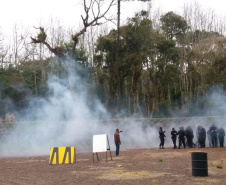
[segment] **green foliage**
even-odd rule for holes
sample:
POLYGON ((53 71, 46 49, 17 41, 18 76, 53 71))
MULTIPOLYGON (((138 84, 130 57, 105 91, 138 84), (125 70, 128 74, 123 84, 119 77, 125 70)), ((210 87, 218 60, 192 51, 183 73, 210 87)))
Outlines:
POLYGON ((160 20, 162 24, 162 29, 165 33, 167 38, 170 39, 176 38, 180 37, 185 34, 185 33, 188 28, 188 27, 187 23, 185 19, 179 15, 175 14, 175 13, 171 11, 162 16, 160 20))
MULTIPOLYGON (((226 40, 224 36, 215 31, 199 30, 191 31, 185 19, 181 16, 173 12, 169 12, 161 16, 160 21, 161 27, 154 27, 152 20, 146 11, 142 11, 135 14, 134 17, 128 19, 127 23, 120 27, 119 48, 116 48, 117 44, 117 30, 111 30, 108 34, 99 36, 95 44, 95 54, 89 58, 85 46, 81 44, 79 48, 74 48, 74 42, 61 43, 59 48, 63 48, 65 58, 70 62, 70 66, 61 58, 50 57, 45 60, 26 60, 19 65, 13 65, 3 66, 9 61, 3 61, 0 71, 0 112, 3 116, 9 109, 9 104, 17 108, 22 108, 26 106, 30 97, 47 97, 49 92, 47 85, 48 75, 53 75, 57 76, 61 79, 67 79, 69 68, 75 71, 83 80, 84 85, 90 93, 89 100, 90 103, 97 98, 103 103, 112 115, 117 115, 123 108, 123 114, 118 116, 170 117, 175 116, 188 116, 205 114, 212 106, 209 98, 210 93, 214 90, 224 94, 226 90, 226 67, 225 48, 226 40), (118 59, 116 56, 117 49, 119 53, 118 59), (116 91, 119 85, 121 92, 116 91)), ((69 86, 66 81, 64 83, 69 86)))
POLYGON ((25 106, 26 102, 24 100, 27 98, 25 97, 29 94, 26 94, 26 87, 22 79, 19 75, 19 71, 18 71, 14 68, 11 66, 8 67, 10 68, 1 68, 0 71, 0 81, 1 79, 0 86, 0 107, 1 116, 5 115, 8 112, 12 112, 11 107, 21 107, 25 106))
POLYGON ((11 86, 10 81, 9 77, 10 79, 10 74, 6 69, 2 68, 0 68, 0 88, 1 94, 0 92, 1 99, 5 99, 7 97, 12 95, 13 93, 13 88, 11 86))
MULTIPOLYGON (((205 87, 199 83, 203 82, 206 84, 225 83, 225 74, 224 65, 222 57, 216 58, 212 64, 207 66, 206 64, 198 65, 192 61, 197 61, 198 50, 191 47, 192 39, 197 43, 205 39, 220 36, 217 32, 194 31, 194 33, 188 32, 188 26, 186 20, 182 17, 172 12, 169 12, 162 16, 160 20, 162 24, 161 30, 154 30, 152 26, 152 22, 148 17, 147 12, 143 11, 129 19, 127 24, 120 28, 120 63, 119 67, 120 71, 120 81, 122 85, 122 96, 128 100, 120 100, 129 106, 128 112, 136 113, 136 107, 143 111, 148 111, 143 115, 148 115, 164 117, 168 117, 173 116, 173 110, 177 110, 181 109, 188 89, 185 89, 183 77, 189 78, 187 87, 191 89, 191 93, 195 95, 200 89, 205 87)), ((94 58, 96 66, 106 74, 108 74, 105 78, 105 86, 110 88, 110 92, 104 92, 114 97, 116 92, 115 89, 117 82, 114 77, 115 73, 115 53, 116 31, 112 30, 108 35, 102 36, 97 40, 96 54, 94 58)), ((191 105, 191 110, 196 110, 199 108, 208 109, 208 103, 202 105, 206 100, 201 101, 195 98, 191 101, 195 108, 191 105)), ((213 52, 210 56, 213 58, 215 54, 213 52)), ((102 79, 102 73, 99 79, 102 79)), ((102 85, 103 80, 100 81, 102 85)), ((192 112, 187 114, 193 114, 192 112)))
POLYGON ((191 41, 191 43, 197 43, 202 40, 214 37, 222 37, 222 35, 221 35, 217 32, 209 31, 211 32, 209 32, 205 30, 196 30, 193 32, 188 32, 187 34, 191 41))
POLYGON ((84 46, 80 46, 80 48, 76 48, 75 50, 75 54, 74 57, 72 53, 73 51, 73 43, 72 41, 68 43, 64 43, 63 45, 65 49, 65 51, 64 51, 66 55, 69 59, 70 60, 72 59, 73 60, 84 67, 87 67, 89 65, 88 62, 88 57, 86 52, 86 48, 85 50, 84 46))

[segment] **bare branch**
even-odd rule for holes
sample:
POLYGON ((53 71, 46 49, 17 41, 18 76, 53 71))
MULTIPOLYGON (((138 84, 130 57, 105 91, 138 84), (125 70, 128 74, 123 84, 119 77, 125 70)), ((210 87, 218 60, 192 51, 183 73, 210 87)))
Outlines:
POLYGON ((44 44, 49 50, 57 56, 60 57, 66 57, 63 54, 64 48, 62 46, 58 46, 54 47, 54 48, 50 46, 50 44, 46 42, 46 38, 47 36, 44 30, 44 28, 40 27, 39 26, 40 32, 37 37, 38 38, 32 38, 31 36, 32 42, 32 43, 36 43, 34 44, 40 43, 44 44))
MULTIPOLYGON (((107 18, 107 14, 111 7, 116 4, 116 0, 109 0, 106 6, 104 6, 104 1, 102 0, 83 0, 83 6, 85 15, 81 15, 81 17, 83 24, 83 28, 79 31, 71 36, 71 39, 74 41, 73 46, 72 55, 73 57, 75 53, 75 49, 77 45, 79 40, 78 38, 86 32, 88 27, 95 26, 99 25, 104 23, 98 22, 102 19, 105 19, 105 21, 109 21, 111 19, 107 18), (100 12, 104 11, 103 12, 103 13, 100 12)), ((32 43, 36 43, 34 44, 40 43, 44 44, 49 50, 57 56, 64 57, 65 57, 63 53, 64 49, 62 46, 51 47, 51 46, 46 40, 47 35, 42 27, 38 27, 40 28, 35 28, 40 30, 40 31, 36 38, 31 37, 32 43)))

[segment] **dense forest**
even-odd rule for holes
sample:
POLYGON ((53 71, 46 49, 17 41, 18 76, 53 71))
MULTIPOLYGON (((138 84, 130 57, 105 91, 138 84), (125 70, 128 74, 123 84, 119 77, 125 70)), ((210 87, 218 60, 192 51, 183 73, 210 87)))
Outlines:
POLYGON ((180 15, 174 12, 168 12, 157 16, 145 10, 137 13, 119 28, 120 32, 119 38, 117 29, 108 30, 103 26, 98 25, 97 20, 94 21, 99 31, 83 17, 84 29, 74 35, 69 31, 64 30, 60 24, 51 20, 47 27, 38 28, 37 38, 30 33, 15 26, 11 43, 6 45, 4 41, 4 34, 0 34, 0 117, 4 118, 6 114, 16 114, 27 107, 33 98, 48 98, 52 93, 47 81, 53 76, 57 77, 69 89, 75 93, 78 89, 78 83, 82 83, 88 94, 87 105, 91 106, 96 99, 101 102, 112 117, 183 117, 208 115, 213 116, 219 116, 225 114, 224 109, 220 110, 223 100, 212 96, 225 97, 226 91, 226 50, 225 25, 209 13, 200 11, 198 16, 188 8, 184 14, 180 15), (71 80, 73 75, 79 75, 80 82, 71 80))

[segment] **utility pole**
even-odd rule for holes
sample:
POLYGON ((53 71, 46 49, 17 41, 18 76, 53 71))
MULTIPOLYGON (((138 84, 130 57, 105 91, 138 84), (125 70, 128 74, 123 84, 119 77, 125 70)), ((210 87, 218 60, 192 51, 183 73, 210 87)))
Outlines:
POLYGON ((116 61, 115 65, 116 81, 117 85, 116 83, 116 110, 118 110, 120 102, 121 86, 119 66, 119 62, 120 58, 119 56, 120 40, 120 1, 122 0, 118 0, 117 7, 118 11, 117 9, 117 31, 116 44, 115 59, 116 61))

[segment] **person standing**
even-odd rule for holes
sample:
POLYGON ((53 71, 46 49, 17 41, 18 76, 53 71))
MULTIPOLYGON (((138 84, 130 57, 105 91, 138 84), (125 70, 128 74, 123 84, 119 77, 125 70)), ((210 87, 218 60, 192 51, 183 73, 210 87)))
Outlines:
POLYGON ((199 134, 199 138, 198 139, 200 144, 200 148, 205 148, 206 135, 206 131, 204 127, 202 126, 200 126, 199 134))
POLYGON ((220 147, 224 147, 224 142, 225 132, 223 128, 221 127, 220 126, 218 133, 218 137, 220 145, 220 147))
POLYGON ((183 128, 181 127, 180 127, 178 132, 179 138, 179 145, 178 149, 180 149, 180 148, 183 143, 184 148, 186 148, 185 141, 185 132, 183 128))
POLYGON ((210 127, 210 131, 212 143, 212 148, 217 147, 217 132, 218 132, 217 128, 214 124, 210 127))
POLYGON ((174 146, 174 150, 175 149, 177 148, 176 143, 177 135, 178 135, 177 131, 173 128, 172 127, 171 136, 174 146))
POLYGON ((119 133, 120 133, 119 129, 116 129, 116 132, 114 134, 114 140, 116 147, 116 156, 120 155, 119 154, 119 153, 121 142, 119 133))
POLYGON ((159 148, 162 149, 166 149, 164 147, 165 135, 165 131, 162 130, 162 127, 160 127, 159 132, 160 143, 159 148))
POLYGON ((189 148, 193 148, 193 137, 194 137, 192 128, 189 126, 187 126, 185 131, 185 135, 187 139, 187 141, 189 148))

